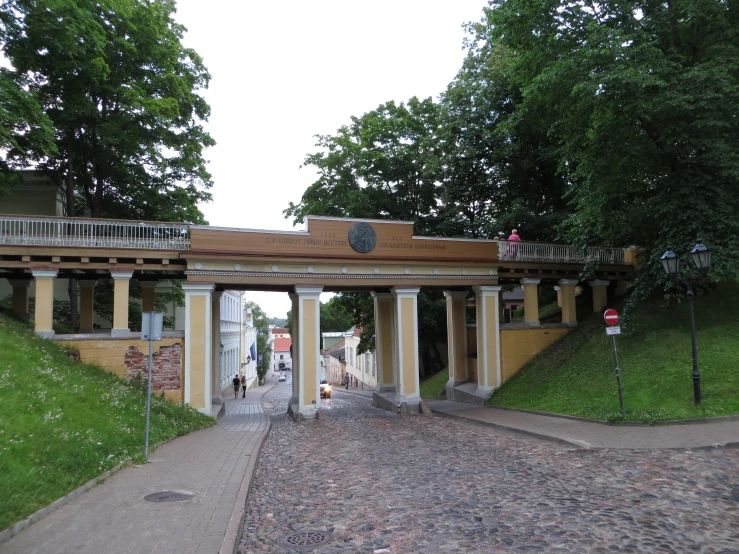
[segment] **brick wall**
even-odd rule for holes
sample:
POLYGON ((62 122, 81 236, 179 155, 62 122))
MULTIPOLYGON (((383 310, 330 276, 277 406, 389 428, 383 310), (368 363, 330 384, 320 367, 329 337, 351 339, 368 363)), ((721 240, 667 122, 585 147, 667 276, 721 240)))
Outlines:
MULTIPOLYGON (((170 391, 181 390, 182 345, 178 343, 170 346, 162 346, 152 357, 152 389, 156 391, 170 391)), ((124 359, 127 374, 130 378, 139 375, 144 379, 148 372, 148 353, 144 354, 136 346, 128 346, 124 359)))

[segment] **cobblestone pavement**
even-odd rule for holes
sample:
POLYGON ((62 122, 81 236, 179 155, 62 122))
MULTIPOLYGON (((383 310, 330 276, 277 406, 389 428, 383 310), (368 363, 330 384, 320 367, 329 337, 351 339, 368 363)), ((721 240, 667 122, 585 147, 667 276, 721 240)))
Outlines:
POLYGON ((263 447, 246 509, 239 552, 403 553, 578 552, 674 552, 739 553, 739 450, 570 450, 534 439, 462 421, 416 415, 403 417, 372 408, 367 398, 339 393, 325 403, 327 420, 294 424, 285 414, 291 386, 282 383, 263 398, 274 425, 263 447), (303 531, 310 540, 321 535, 307 535, 308 530, 332 535, 333 541, 311 550, 281 546, 278 540, 303 531))

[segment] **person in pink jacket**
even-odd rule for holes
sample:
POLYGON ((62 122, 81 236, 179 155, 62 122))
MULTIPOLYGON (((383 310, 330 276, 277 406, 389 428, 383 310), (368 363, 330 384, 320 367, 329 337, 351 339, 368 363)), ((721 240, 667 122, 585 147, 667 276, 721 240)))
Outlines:
MULTIPOLYGON (((517 232, 517 229, 513 229, 511 234, 507 240, 514 243, 520 241, 521 239, 517 232)), ((518 246, 514 244, 509 244, 508 248, 509 252, 509 256, 515 257, 518 251, 518 246)))

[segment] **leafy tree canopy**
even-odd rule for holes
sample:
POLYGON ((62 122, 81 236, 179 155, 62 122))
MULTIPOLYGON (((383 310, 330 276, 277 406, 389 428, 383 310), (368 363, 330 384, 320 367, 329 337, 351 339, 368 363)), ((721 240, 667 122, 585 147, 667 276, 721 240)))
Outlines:
POLYGON ((259 381, 263 381, 269 367, 272 354, 272 348, 270 338, 269 319, 266 314, 256 302, 252 301, 247 301, 244 305, 244 309, 251 309, 257 337, 257 353, 263 355, 263 359, 262 363, 257 362, 257 369, 259 381))
POLYGON ((66 191, 68 216, 82 210, 94 216, 203 222, 196 203, 209 200, 210 176, 206 170, 203 149, 215 143, 202 126, 211 110, 198 91, 208 86, 209 75, 197 53, 180 44, 185 29, 174 21, 175 0, 140 1, 136 0, 3 0, 0 6, 0 43, 14 70, 7 74, 33 94, 53 126, 56 154, 35 159, 66 191))

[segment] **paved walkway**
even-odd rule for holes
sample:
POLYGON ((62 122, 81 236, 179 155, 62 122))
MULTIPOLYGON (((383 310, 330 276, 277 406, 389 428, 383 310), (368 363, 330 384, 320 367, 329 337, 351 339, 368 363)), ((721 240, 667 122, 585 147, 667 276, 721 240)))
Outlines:
POLYGON ((239 535, 245 503, 257 456, 270 424, 262 409, 261 398, 277 379, 273 377, 269 385, 248 391, 245 399, 226 399, 226 414, 214 427, 179 438, 160 447, 150 455, 148 464, 124 469, 99 486, 80 496, 0 546, 0 553, 52 553, 56 554, 87 553, 137 554, 146 553, 233 553, 239 535), (160 491, 174 491, 194 494, 193 498, 185 501, 156 503, 143 500, 143 496, 160 491))
POLYGON ((739 421, 725 421, 664 426, 652 426, 644 427, 609 425, 522 412, 473 405, 449 401, 439 401, 427 400, 429 407, 437 414, 466 419, 498 427, 583 448, 644 449, 687 448, 701 448, 726 445, 739 446, 739 421))

